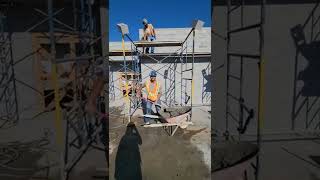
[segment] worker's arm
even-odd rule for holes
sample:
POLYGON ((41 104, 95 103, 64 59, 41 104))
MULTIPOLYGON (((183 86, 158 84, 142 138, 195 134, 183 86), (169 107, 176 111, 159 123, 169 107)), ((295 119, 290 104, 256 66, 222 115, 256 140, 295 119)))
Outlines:
POLYGON ((156 40, 156 34, 154 28, 153 31, 154 37, 156 40))
POLYGON ((154 28, 151 24, 152 28, 152 32, 155 39, 156 39, 156 33, 154 28))
POLYGON ((161 96, 161 92, 160 92, 157 97, 157 101, 160 100, 161 96))
POLYGON ((159 90, 157 97, 157 101, 160 100, 162 93, 161 94, 162 90, 162 87, 160 85, 159 90))

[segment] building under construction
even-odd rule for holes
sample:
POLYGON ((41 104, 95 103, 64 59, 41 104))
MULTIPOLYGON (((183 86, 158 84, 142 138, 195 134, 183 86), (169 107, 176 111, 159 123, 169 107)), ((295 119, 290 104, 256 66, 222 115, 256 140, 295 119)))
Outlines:
MULTIPOLYGON (((158 74, 158 80, 163 88, 161 100, 166 106, 183 105, 190 105, 191 103, 198 106, 205 105, 210 105, 211 101, 211 65, 210 61, 211 57, 211 47, 210 34, 211 28, 205 27, 199 30, 195 30, 194 38, 192 35, 193 30, 191 26, 190 28, 156 28, 157 40, 153 43, 155 47, 155 52, 151 54, 147 54, 143 53, 143 42, 131 42, 129 38, 124 44, 125 57, 123 56, 122 47, 122 42, 109 42, 110 58, 109 94, 110 100, 113 101, 112 106, 118 106, 124 103, 124 96, 123 91, 125 90, 123 84, 126 80, 126 75, 129 83, 134 83, 135 80, 141 83, 148 80, 150 71, 155 70, 158 74)), ((142 29, 139 29, 139 40, 143 36, 142 29)))
MULTIPOLYGON (((210 111, 212 86, 211 81, 211 27, 205 27, 201 20, 190 20, 190 27, 180 28, 155 28, 157 38, 154 42, 146 41, 133 41, 130 35, 131 29, 123 22, 112 28, 119 28, 119 37, 122 37, 122 42, 109 42, 109 90, 110 110, 109 114, 110 120, 109 134, 110 138, 109 142, 110 164, 110 179, 118 179, 127 175, 134 179, 158 179, 196 179, 201 176, 205 179, 210 179, 210 132, 211 118, 210 111), (157 71, 157 80, 161 87, 161 111, 151 116, 158 122, 140 126, 143 122, 143 102, 135 90, 139 85, 149 80, 150 71, 157 71), (143 49, 154 47, 154 53, 146 53, 143 49), (162 110, 169 112, 170 116, 164 117, 162 110), (191 158, 184 158, 185 155, 191 158)), ((139 39, 143 38, 143 30, 139 29, 139 39)))
POLYGON ((212 36, 212 45, 214 65, 213 76, 214 91, 213 102, 213 153, 212 163, 213 179, 297 179, 319 179, 319 117, 319 52, 319 24, 320 14, 319 1, 315 0, 306 1, 292 0, 281 1, 265 0, 254 1, 240 0, 232 0, 220 1, 213 1, 212 14, 213 23, 212 36))
MULTIPOLYGON (((107 48, 107 1, 75 0, 43 1, 33 0, 29 1, 13 0, 1 1, 0 8, 1 35, 0 92, 0 124, 1 142, 0 179, 30 179, 34 178, 55 179, 89 179, 97 174, 97 170, 101 167, 103 179, 107 176, 107 124, 104 117, 88 114, 84 109, 89 95, 92 89, 94 64, 98 58, 108 61, 105 57, 107 48)), ((102 91, 100 96, 97 100, 97 106, 101 114, 106 112, 108 96, 102 91)))

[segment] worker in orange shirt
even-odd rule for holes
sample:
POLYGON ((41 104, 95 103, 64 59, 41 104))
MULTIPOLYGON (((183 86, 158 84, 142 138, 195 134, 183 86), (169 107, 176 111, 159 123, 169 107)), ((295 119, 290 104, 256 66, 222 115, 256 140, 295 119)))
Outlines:
MULTIPOLYGON (((160 84, 157 80, 156 78, 157 74, 154 70, 150 72, 150 79, 143 83, 141 87, 140 92, 141 94, 141 89, 145 88, 145 95, 142 99, 143 111, 144 115, 151 115, 152 111, 152 106, 155 105, 156 111, 159 112, 161 108, 161 99, 160 101, 161 93, 161 88, 160 84)), ((150 118, 146 117, 144 117, 144 121, 146 125, 149 125, 150 123, 150 118)))

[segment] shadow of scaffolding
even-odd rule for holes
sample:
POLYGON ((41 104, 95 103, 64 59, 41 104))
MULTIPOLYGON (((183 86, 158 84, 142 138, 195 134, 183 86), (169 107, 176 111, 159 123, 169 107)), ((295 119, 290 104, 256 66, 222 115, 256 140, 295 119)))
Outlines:
POLYGON ((320 93, 320 53, 319 55, 320 47, 320 30, 319 26, 320 22, 320 13, 319 0, 310 13, 304 24, 299 24, 290 29, 291 35, 294 41, 296 48, 295 62, 294 81, 294 87, 292 112, 291 116, 292 118, 292 122, 291 126, 292 130, 296 130, 298 128, 303 128, 307 130, 312 128, 315 129, 319 129, 320 123, 320 103, 319 99, 320 93), (305 119, 303 127, 301 127, 301 119, 305 119), (311 32, 309 33, 306 36, 306 32, 311 32))

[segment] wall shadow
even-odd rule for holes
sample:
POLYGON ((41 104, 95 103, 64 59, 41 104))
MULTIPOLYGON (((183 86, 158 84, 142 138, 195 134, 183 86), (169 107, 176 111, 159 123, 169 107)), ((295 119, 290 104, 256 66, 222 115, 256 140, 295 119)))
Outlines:
POLYGON ((297 73, 297 79, 295 80, 300 80, 304 82, 304 85, 301 90, 301 95, 305 97, 307 97, 320 96, 320 52, 320 41, 315 40, 309 43, 307 43, 303 32, 303 29, 302 25, 298 25, 291 29, 291 33, 296 43, 296 47, 299 54, 300 53, 308 62, 308 63, 307 67, 297 73))
POLYGON ((115 162, 115 172, 114 176, 116 180, 142 180, 141 163, 141 158, 139 146, 140 145, 142 144, 142 140, 140 135, 134 123, 129 123, 127 127, 126 131, 119 144, 115 162))
MULTIPOLYGON (((314 19, 319 19, 320 16, 315 16, 316 12, 320 10, 318 2, 314 7, 307 18, 303 24, 299 24, 290 29, 291 35, 294 41, 296 48, 295 60, 294 83, 293 103, 291 116, 292 118, 292 129, 295 130, 298 118, 301 114, 305 116, 305 128, 308 129, 315 120, 320 111, 319 102, 318 102, 320 95, 320 41, 319 39, 320 29, 318 28, 319 22, 314 22, 314 19), (309 32, 310 39, 308 42, 305 32, 309 32), (303 86, 299 86, 300 82, 303 82, 303 86), (304 68, 303 64, 306 62, 307 64, 304 68), (302 111, 303 108, 306 111, 302 111)), ((318 121, 314 128, 319 128, 320 123, 318 121)))
POLYGON ((202 96, 201 94, 202 103, 207 103, 207 102, 211 103, 211 94, 213 90, 212 83, 213 79, 210 66, 209 66, 202 70, 202 96))

